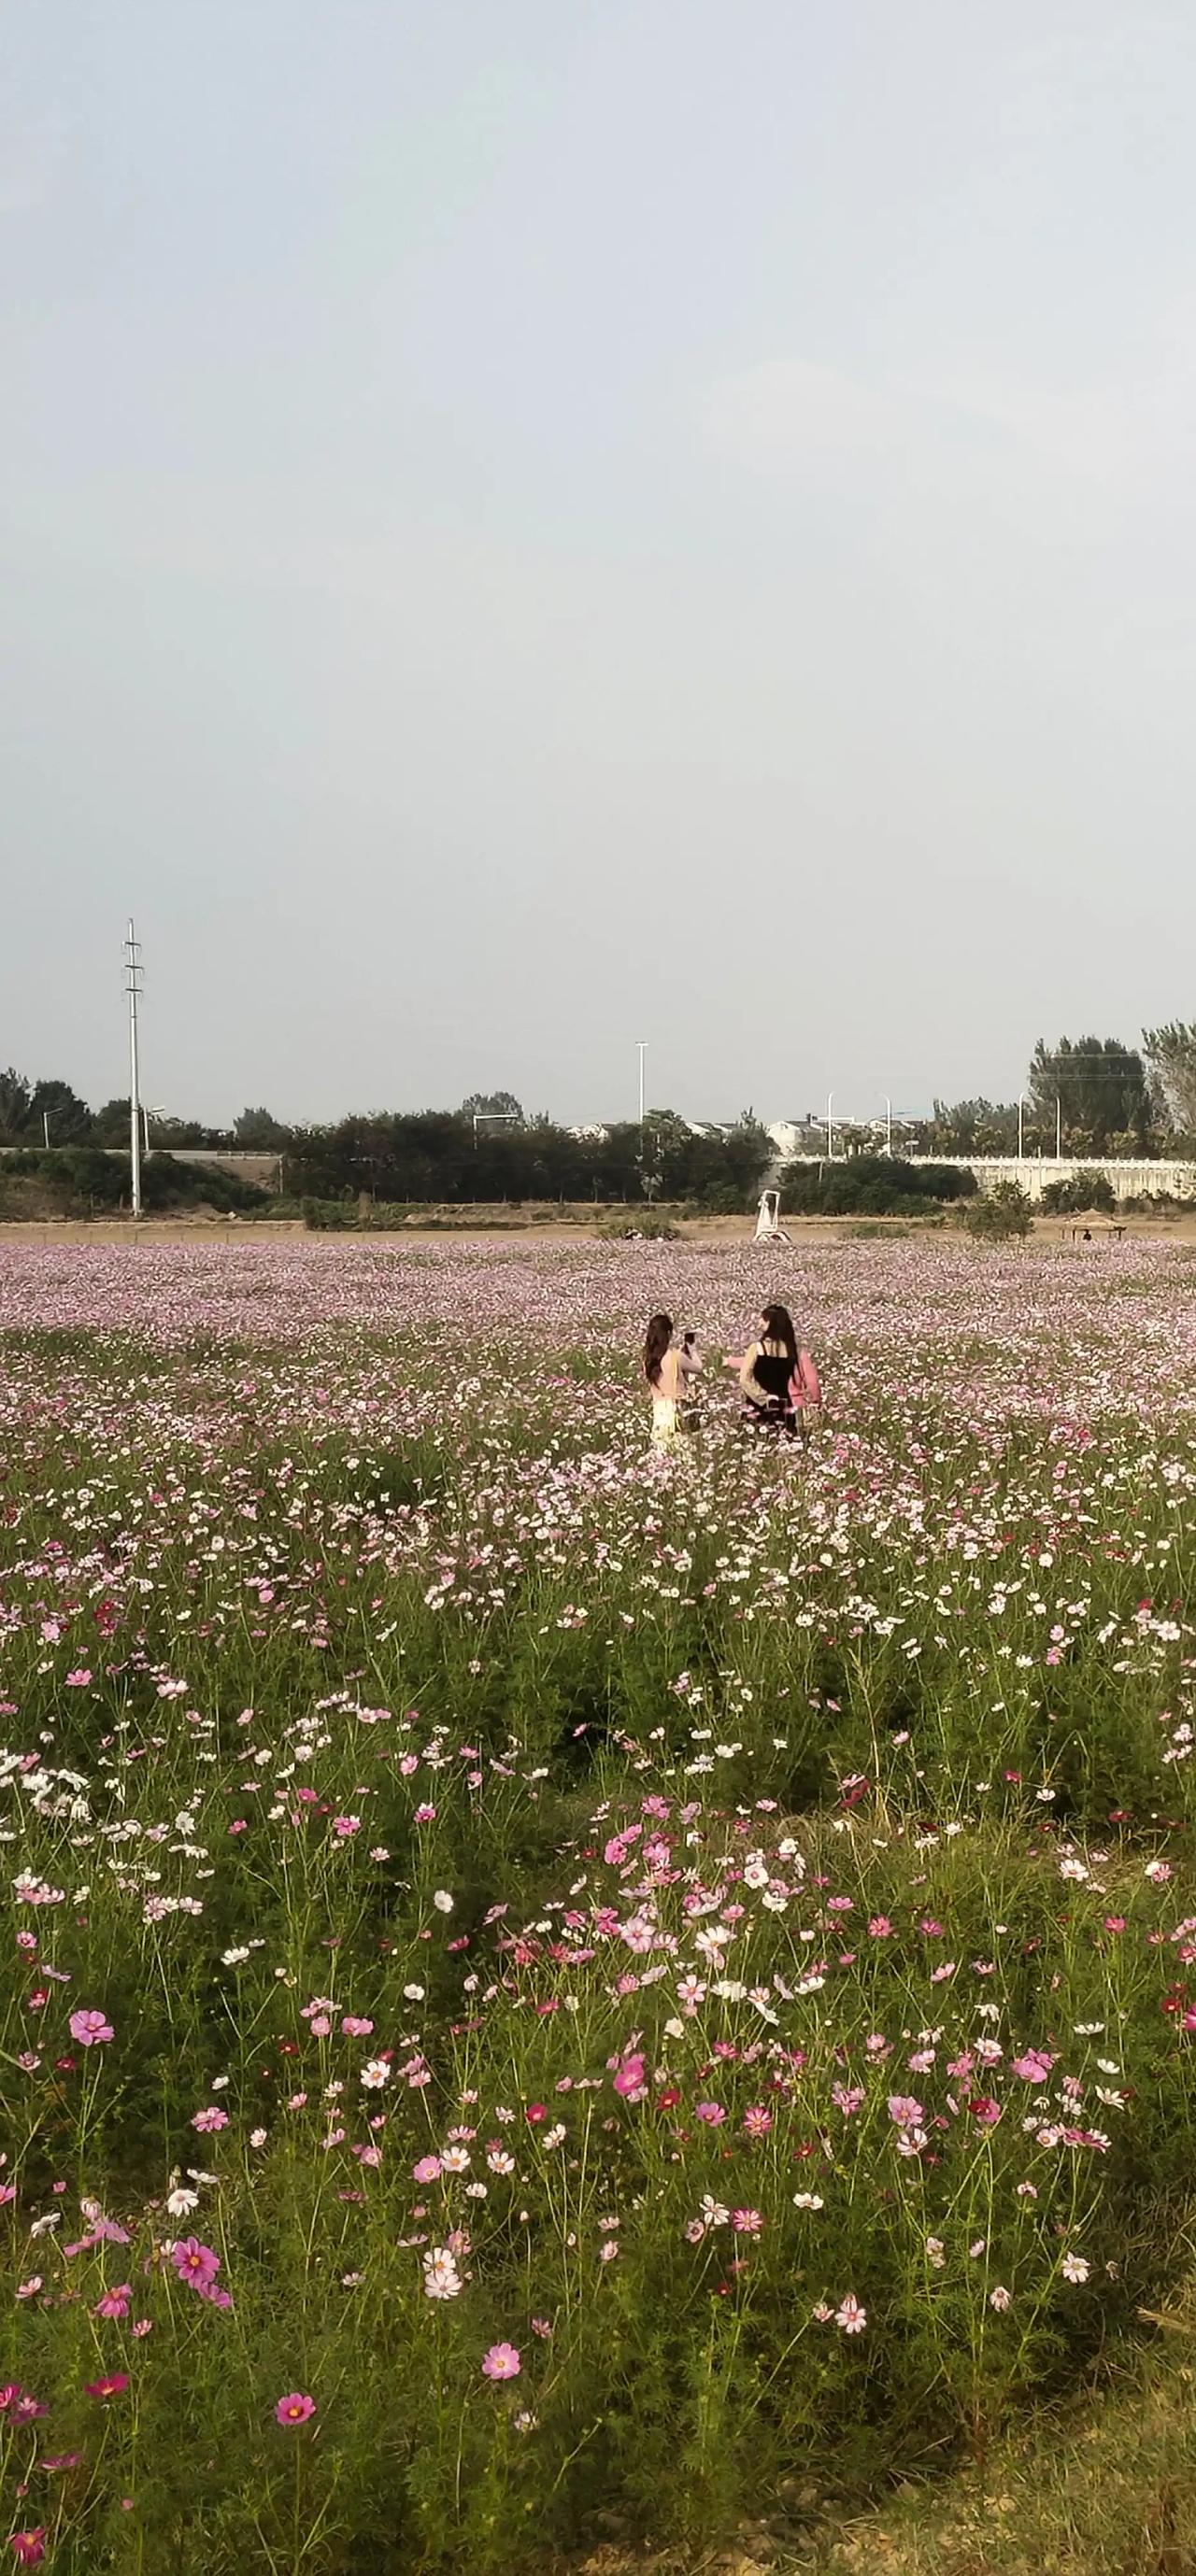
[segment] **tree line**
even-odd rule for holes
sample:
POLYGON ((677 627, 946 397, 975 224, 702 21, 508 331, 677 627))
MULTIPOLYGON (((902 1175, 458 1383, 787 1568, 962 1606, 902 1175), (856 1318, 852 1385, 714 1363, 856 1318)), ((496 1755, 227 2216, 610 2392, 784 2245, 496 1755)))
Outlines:
MULTIPOLYGON (((390 1203, 485 1203, 542 1199, 597 1202, 691 1201, 711 1211, 738 1212, 753 1199, 774 1156, 771 1139, 750 1110, 729 1125, 694 1128, 673 1110, 652 1110, 645 1119, 577 1132, 525 1111, 510 1093, 473 1094, 454 1111, 357 1113, 325 1126, 291 1127, 263 1107, 244 1109, 229 1132, 178 1119, 151 1119, 151 1144, 162 1150, 202 1146, 278 1153, 288 1197, 332 1200, 367 1197, 390 1203)), ((129 1145, 130 1101, 117 1099, 95 1112, 63 1081, 30 1082, 12 1069, 0 1075, 0 1143, 34 1152, 83 1147, 123 1150, 129 1145)))
POLYGON ((965 1155, 1012 1155, 1018 1151, 1020 1121, 1023 1151, 1054 1155, 1057 1139, 1068 1158, 1173 1156, 1186 1159, 1196 1155, 1196 1024, 1173 1023, 1144 1033, 1140 1048, 1131 1048, 1116 1038, 1064 1037, 1051 1047, 1040 1039, 1030 1062, 1022 1103, 996 1103, 982 1096, 951 1104, 936 1100, 932 1117, 921 1128, 926 1150, 965 1155))
MULTIPOLYGON (((592 1202, 691 1201, 710 1209, 740 1210, 754 1198, 774 1158, 769 1135, 750 1109, 730 1125, 694 1127, 672 1110, 652 1110, 645 1119, 575 1131, 541 1115, 527 1115, 511 1092, 472 1093, 457 1109, 355 1114, 323 1126, 290 1125, 263 1106, 244 1108, 230 1130, 151 1114, 150 1142, 159 1148, 239 1148, 280 1154, 288 1195, 336 1199, 362 1196, 400 1203, 549 1199, 592 1202)), ((1021 1104, 978 1097, 951 1104, 936 1099, 930 1118, 902 1121, 901 1143, 916 1152, 966 1157, 1016 1154, 1020 1139, 1025 1153, 1054 1153, 1057 1136, 1069 1158, 1196 1154, 1196 1024, 1175 1023, 1144 1032, 1140 1048, 1090 1034, 1035 1046, 1021 1104)), ((129 1140, 129 1100, 115 1097, 94 1111, 64 1079, 30 1080, 11 1067, 0 1075, 0 1144, 29 1149, 79 1147, 125 1149, 129 1140)), ((852 1148, 851 1131, 842 1130, 839 1155, 852 1148)))

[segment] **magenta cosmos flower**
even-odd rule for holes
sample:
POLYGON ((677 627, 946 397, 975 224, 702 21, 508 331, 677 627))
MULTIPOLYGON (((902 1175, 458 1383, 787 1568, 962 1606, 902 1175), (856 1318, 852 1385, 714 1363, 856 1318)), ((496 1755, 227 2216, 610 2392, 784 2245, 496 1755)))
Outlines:
POLYGON ((45 2526, 16 2531, 9 2536, 9 2545, 14 2553, 16 2564, 21 2567, 36 2567, 43 2562, 45 2545, 45 2526))
POLYGON ((316 2411, 316 2401, 308 2394, 296 2391, 283 2396, 277 2402, 274 2410, 276 2418, 280 2425, 296 2425, 310 2419, 316 2411))
POLYGON ((70 2014, 69 2029, 72 2037, 84 2048, 111 2041, 114 2036, 114 2030, 101 2011, 83 2009, 70 2014))
POLYGON ((94 2382, 86 2384, 85 2393, 94 2398, 102 2400, 122 2394, 129 2386, 128 2374, 115 2373, 105 2375, 94 2382))
POLYGON ((211 2249, 193 2237, 176 2241, 172 2249, 171 2260, 179 2277, 194 2287, 203 2288, 212 2282, 221 2267, 221 2258, 211 2249))
POLYGON ((511 2380, 521 2374, 521 2359, 518 2350, 508 2342, 500 2342, 491 2346, 484 2357, 481 2366, 484 2375, 494 2382, 511 2380))

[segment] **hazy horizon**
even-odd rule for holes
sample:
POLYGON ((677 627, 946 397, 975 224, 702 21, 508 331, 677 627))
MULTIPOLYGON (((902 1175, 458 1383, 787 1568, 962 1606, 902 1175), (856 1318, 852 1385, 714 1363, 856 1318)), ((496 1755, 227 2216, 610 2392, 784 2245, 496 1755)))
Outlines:
POLYGON ((248 1102, 313 1122, 364 1107, 446 1105, 499 1086, 571 1123, 635 1114, 638 1039, 648 1040, 649 1098, 693 1116, 848 1114, 1019 1090, 1035 1039, 1196 1018, 1189 941, 1196 659, 1196 18, 1090 0, 1013 0, 1000 14, 962 0, 603 0, 257 3, 79 12, 50 0, 10 19, 0 100, 0 321, 9 395, 0 429, 5 877, 0 1062, 68 1079, 95 1104, 128 1088, 120 948, 130 910, 145 948, 144 1096, 221 1125, 248 1102))

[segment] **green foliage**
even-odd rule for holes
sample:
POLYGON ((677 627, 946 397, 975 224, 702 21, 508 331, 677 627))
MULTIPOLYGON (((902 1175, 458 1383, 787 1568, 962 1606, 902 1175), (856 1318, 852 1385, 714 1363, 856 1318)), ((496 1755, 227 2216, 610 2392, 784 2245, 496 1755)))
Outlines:
POLYGON ((1139 1151, 1146 1145, 1151 1125, 1150 1093, 1142 1056, 1118 1040, 1087 1035, 1074 1040, 1063 1038, 1051 1049, 1041 1039, 1036 1046, 1029 1071, 1029 1087, 1042 1123, 1054 1132, 1057 1102, 1061 1103, 1063 1135, 1072 1148, 1105 1154, 1121 1137, 1139 1151))
POLYGON ((977 1197, 964 1213, 963 1222, 969 1234, 978 1241, 1001 1242, 1025 1238, 1032 1230, 1032 1213, 1029 1198, 1015 1181, 1001 1181, 988 1193, 977 1197))
POLYGON ((461 1103, 461 1116, 483 1120, 489 1118, 520 1123, 525 1119, 521 1104, 510 1091, 500 1089, 492 1092, 473 1092, 461 1103))
POLYGON ((33 1086, 23 1132, 33 1141, 44 1141, 47 1119, 51 1144, 59 1146, 84 1141, 90 1134, 91 1114, 87 1105, 67 1083, 57 1080, 41 1080, 33 1086))
POLYGON ((973 1173, 948 1165, 915 1165, 895 1156, 854 1156, 813 1166, 797 1167, 785 1174, 784 1207, 793 1214, 919 1214, 972 1197, 977 1189, 973 1173))
POLYGON ((1016 1153, 1018 1140, 1018 1105, 994 1103, 981 1096, 951 1105, 936 1099, 932 1118, 927 1127, 925 1141, 928 1150, 986 1157, 1016 1153))
MULTIPOLYGON (((74 1218, 115 1212, 129 1205, 131 1194, 131 1158, 90 1143, 57 1149, 26 1148, 6 1156, 0 1166, 0 1207, 6 1183, 34 1182, 52 1205, 51 1212, 74 1218)), ((207 1206, 219 1213, 255 1213, 267 1205, 266 1193, 237 1174, 213 1165, 197 1166, 160 1153, 142 1160, 142 1200, 147 1214, 207 1206)))
POLYGON ((658 1197, 748 1209, 771 1158, 772 1146, 762 1127, 742 1120, 728 1129, 694 1130, 673 1111, 655 1111, 645 1121, 643 1140, 637 1122, 576 1135, 543 1118, 515 1125, 474 1126, 472 1114, 428 1112, 349 1118, 330 1128, 296 1139, 287 1159, 289 1182, 303 1195, 319 1202, 354 1197, 363 1191, 389 1204, 496 1205, 501 1202, 642 1202, 658 1197))
POLYGON ((1113 1187, 1107 1175, 1101 1171, 1081 1169, 1068 1179, 1049 1183, 1043 1189, 1041 1202, 1044 1212, 1052 1214, 1094 1212, 1113 1214, 1117 1204, 1113 1187))
POLYGON ((243 1108, 234 1122, 233 1139, 237 1148, 243 1150, 278 1150, 289 1144, 291 1131, 264 1106, 243 1108))
POLYGON ((11 1066, 0 1072, 0 1143, 11 1144, 20 1141, 25 1132, 32 1094, 32 1087, 26 1078, 11 1066))
POLYGON ((1196 1134, 1196 1024, 1171 1023, 1143 1033, 1143 1047, 1156 1114, 1173 1136, 1191 1140, 1196 1134))

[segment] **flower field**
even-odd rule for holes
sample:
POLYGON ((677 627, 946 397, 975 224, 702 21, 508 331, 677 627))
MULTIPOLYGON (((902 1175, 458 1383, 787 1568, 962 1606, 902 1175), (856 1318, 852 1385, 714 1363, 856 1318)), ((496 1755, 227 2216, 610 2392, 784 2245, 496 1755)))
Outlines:
POLYGON ((1196 1266, 1179 1248, 985 1254, 934 1239, 759 1254, 658 1246, 388 1249, 384 1244, 0 1249, 0 1768, 4 1865, 0 2547, 68 2576, 369 2576, 530 2568, 618 2535, 702 2543, 807 2488, 853 2498, 982 2452, 1020 2406, 1078 2383, 1180 2276, 1193 2195, 1196 1266), (767 1294, 790 1302, 822 1366, 828 1407, 808 1454, 743 1446, 724 1372, 711 1367, 702 1426, 683 1453, 653 1458, 636 1358, 647 1311, 663 1302, 718 1355, 741 1347, 767 1294))

